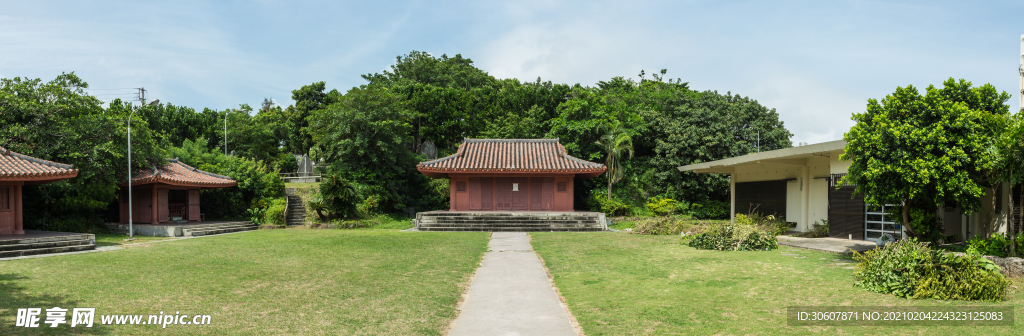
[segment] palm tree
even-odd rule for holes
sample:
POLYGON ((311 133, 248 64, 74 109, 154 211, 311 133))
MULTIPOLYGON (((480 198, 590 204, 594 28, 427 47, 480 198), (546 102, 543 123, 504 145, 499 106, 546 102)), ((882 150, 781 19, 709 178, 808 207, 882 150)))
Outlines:
POLYGON ((608 198, 611 199, 612 185, 620 180, 623 176, 622 158, 627 151, 628 153, 628 158, 632 158, 634 152, 631 137, 618 121, 610 125, 606 124, 599 126, 598 131, 604 134, 595 143, 602 147, 607 155, 605 163, 607 167, 608 189, 608 198))

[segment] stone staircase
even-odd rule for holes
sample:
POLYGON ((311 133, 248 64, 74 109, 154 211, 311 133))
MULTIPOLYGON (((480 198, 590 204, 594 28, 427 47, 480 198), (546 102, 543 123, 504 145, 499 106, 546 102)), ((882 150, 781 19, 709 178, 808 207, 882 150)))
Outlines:
POLYGON ((45 254, 70 252, 92 250, 96 248, 95 241, 95 236, 92 234, 71 234, 67 235, 44 237, 39 237, 19 238, 0 240, 0 258, 6 258, 45 254))
POLYGON ((520 232, 541 231, 545 232, 568 231, 606 231, 607 227, 603 213, 589 212, 483 212, 476 213, 463 212, 434 211, 417 213, 415 223, 417 231, 479 231, 502 232, 520 232))
POLYGON ((306 210, 303 199, 299 196, 295 195, 287 195, 287 201, 288 203, 285 221, 286 225, 302 225, 305 223, 306 215, 306 210))
POLYGON ((189 237, 194 237, 217 234, 244 231, 257 230, 258 226, 249 221, 242 222, 233 222, 210 224, 191 225, 186 227, 182 227, 182 236, 189 237))

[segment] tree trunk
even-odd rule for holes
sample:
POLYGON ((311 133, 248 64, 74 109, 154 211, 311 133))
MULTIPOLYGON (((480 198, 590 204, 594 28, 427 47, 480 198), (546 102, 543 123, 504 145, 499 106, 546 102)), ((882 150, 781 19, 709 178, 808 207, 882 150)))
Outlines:
POLYGON ((612 198, 611 191, 612 193, 612 184, 610 176, 608 179, 608 187, 607 191, 608 195, 608 199, 611 200, 612 198))
POLYGON ((908 232, 910 236, 914 237, 918 237, 918 235, 909 224, 909 216, 910 200, 904 200, 903 205, 901 210, 902 214, 902 221, 901 226, 908 232))
POLYGON ((1009 194, 1009 207, 1008 218, 1007 222, 1008 234, 1010 241, 1009 257, 1016 257, 1015 244, 1016 246, 1015 238, 1013 221, 1014 209, 1014 204, 1012 194, 1012 185, 1011 187, 1011 191, 1009 194))

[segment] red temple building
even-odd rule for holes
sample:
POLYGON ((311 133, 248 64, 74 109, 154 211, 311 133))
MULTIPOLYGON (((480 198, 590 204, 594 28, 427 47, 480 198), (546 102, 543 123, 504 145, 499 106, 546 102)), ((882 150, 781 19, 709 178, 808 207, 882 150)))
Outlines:
POLYGON ((16 153, 0 147, 0 235, 9 234, 24 235, 25 231, 23 227, 23 212, 22 201, 23 186, 45 184, 76 177, 79 171, 72 166, 39 159, 16 153))
POLYGON ((589 179, 601 175, 607 169, 604 165, 587 161, 570 156, 557 139, 466 139, 459 147, 456 154, 435 160, 420 163, 416 168, 428 177, 450 179, 450 211, 543 211, 566 212, 574 211, 573 182, 575 178, 589 179))
MULTIPOLYGON (((175 219, 182 221, 201 221, 199 190, 204 189, 222 188, 236 186, 238 182, 228 177, 203 171, 187 165, 176 159, 168 159, 168 163, 163 166, 137 172, 132 181, 132 217, 134 223, 156 224, 170 222, 175 219)), ((128 223, 129 210, 127 183, 119 184, 121 188, 119 197, 120 209, 120 223, 128 223)))

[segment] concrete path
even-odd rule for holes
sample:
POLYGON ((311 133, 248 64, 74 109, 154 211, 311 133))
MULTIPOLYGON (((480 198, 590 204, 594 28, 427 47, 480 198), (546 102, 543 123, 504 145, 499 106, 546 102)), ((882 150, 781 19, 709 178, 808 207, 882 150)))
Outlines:
POLYGON ((510 232, 494 232, 489 243, 490 250, 486 254, 468 289, 458 317, 452 324, 449 336, 528 335, 542 336, 547 335, 576 335, 568 314, 562 305, 540 260, 533 250, 526 233, 510 232))
POLYGON ((851 254, 852 251, 863 252, 876 248, 876 244, 871 241, 842 239, 834 238, 806 238, 787 236, 778 236, 777 238, 780 245, 803 248, 830 252, 851 254))

